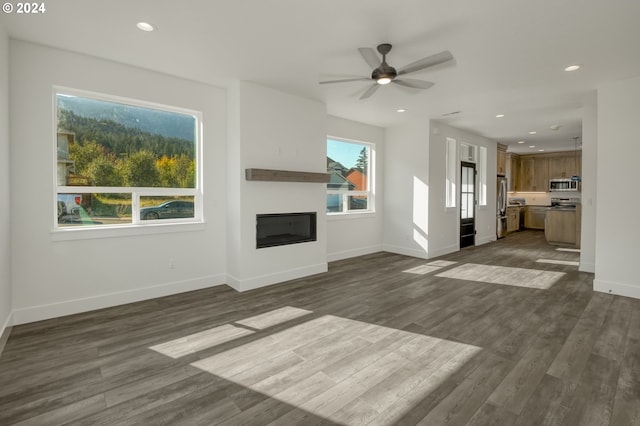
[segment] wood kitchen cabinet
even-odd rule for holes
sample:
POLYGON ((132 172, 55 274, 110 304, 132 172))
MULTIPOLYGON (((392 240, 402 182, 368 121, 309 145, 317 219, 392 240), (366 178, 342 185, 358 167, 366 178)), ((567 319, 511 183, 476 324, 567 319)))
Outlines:
POLYGON ((519 186, 520 156, 512 153, 508 153, 506 158, 507 166, 507 171, 506 175, 508 184, 508 191, 516 191, 519 186))
POLYGON ((497 175, 506 175, 507 169, 507 146, 499 144, 497 144, 497 175))
POLYGON ((537 156, 521 156, 520 159, 519 180, 515 190, 520 191, 529 191, 544 192, 548 191, 549 167, 549 160, 547 157, 537 156))
POLYGON ((525 228, 534 229, 545 229, 545 220, 546 214, 548 207, 542 206, 526 206, 525 211, 525 228))
POLYGON ((519 230, 519 226, 520 212, 521 207, 517 206, 512 207, 507 207, 507 232, 514 232, 519 230))
POLYGON ((517 177, 511 190, 527 192, 527 191, 544 192, 548 191, 549 187, 548 179, 565 178, 569 178, 572 176, 581 174, 581 157, 580 152, 568 151, 552 153, 519 155, 516 167, 511 163, 511 173, 513 177, 513 170, 517 169, 517 177))
POLYGON ((532 191, 543 191, 545 192, 549 190, 549 185, 548 181, 549 177, 549 158, 536 158, 534 164, 534 171, 533 184, 532 191))
POLYGON ((559 154, 549 157, 549 179, 564 178, 570 178, 575 175, 580 175, 581 171, 581 157, 580 153, 559 153, 559 154))
POLYGON ((577 238, 578 233, 576 223, 576 210, 550 209, 546 212, 545 235, 547 242, 557 244, 565 244, 574 246, 579 245, 577 238))

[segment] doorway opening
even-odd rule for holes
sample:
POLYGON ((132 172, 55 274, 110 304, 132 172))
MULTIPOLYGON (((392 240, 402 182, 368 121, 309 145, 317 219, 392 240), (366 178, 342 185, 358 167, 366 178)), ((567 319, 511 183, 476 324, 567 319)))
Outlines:
POLYGON ((474 163, 466 162, 461 162, 460 209, 460 248, 462 248, 475 245, 475 239, 476 229, 475 225, 476 203, 476 167, 474 163))

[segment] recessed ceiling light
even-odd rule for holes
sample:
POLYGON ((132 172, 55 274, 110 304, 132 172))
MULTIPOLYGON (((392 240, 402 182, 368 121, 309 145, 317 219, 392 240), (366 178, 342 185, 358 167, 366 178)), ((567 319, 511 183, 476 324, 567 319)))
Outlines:
POLYGON ((400 113, 406 112, 406 109, 401 108, 396 110, 399 114, 400 113))
POLYGON ((558 129, 562 126, 555 124, 557 125, 554 125, 550 126, 550 129, 555 131, 560 130, 558 129))
POLYGON ((520 144, 524 144, 526 142, 522 141, 519 141, 516 143, 520 144))
POLYGON ((497 113, 496 118, 502 118, 506 115, 502 114, 498 114, 497 113))
POLYGON ((529 148, 535 148, 535 145, 530 145, 529 148))
POLYGON ((542 149, 537 150, 540 152, 544 152, 546 150, 542 149))
POLYGON ((528 133, 532 135, 538 133, 535 131, 531 131, 528 133))
POLYGON ((146 32, 150 32, 155 30, 155 27, 151 24, 147 22, 138 22, 136 25, 138 29, 139 29, 146 32))
POLYGON ((568 72, 575 71, 581 68, 581 66, 576 64, 575 65, 571 65, 566 67, 564 70, 564 71, 568 72))

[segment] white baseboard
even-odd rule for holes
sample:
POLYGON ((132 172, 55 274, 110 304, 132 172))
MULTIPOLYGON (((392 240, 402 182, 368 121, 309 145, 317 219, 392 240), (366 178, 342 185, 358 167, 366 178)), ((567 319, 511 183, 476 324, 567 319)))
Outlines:
POLYGON ((489 235, 487 236, 476 236, 476 246, 493 242, 497 240, 497 236, 495 235, 489 235))
POLYGON ((578 270, 582 272, 586 272, 595 273, 595 263, 591 262, 587 262, 581 261, 579 265, 579 269, 578 270))
POLYGON ((640 286, 623 283, 618 283, 610 281, 601 280, 596 278, 593 282, 593 287, 594 291, 623 296, 640 299, 640 286))
POLYGON ((13 322, 13 312, 11 312, 0 330, 0 357, 4 349, 6 343, 11 333, 13 322))
POLYGON ((77 299, 45 305, 14 309, 14 316, 13 321, 15 325, 37 321, 110 307, 130 303, 211 287, 224 284, 226 276, 222 274, 189 280, 162 284, 154 286, 122 292, 112 293, 87 298, 77 299))
POLYGON ((227 285, 239 292, 242 292, 259 288, 278 283, 326 272, 328 271, 328 266, 326 262, 324 263, 316 264, 265 275, 244 279, 240 279, 227 273, 227 285))
POLYGON ((379 252, 383 250, 382 245, 375 245, 377 246, 372 246, 355 249, 342 251, 333 253, 327 255, 327 260, 330 262, 361 256, 379 252))
POLYGON ((430 259, 441 256, 447 254, 459 251, 460 249, 458 244, 437 249, 433 250, 430 249, 428 256, 429 260, 430 259))
POLYGON ((395 245, 383 244, 382 249, 387 252, 399 254, 419 258, 424 259, 428 259, 428 253, 423 250, 419 250, 406 247, 396 246, 395 245))

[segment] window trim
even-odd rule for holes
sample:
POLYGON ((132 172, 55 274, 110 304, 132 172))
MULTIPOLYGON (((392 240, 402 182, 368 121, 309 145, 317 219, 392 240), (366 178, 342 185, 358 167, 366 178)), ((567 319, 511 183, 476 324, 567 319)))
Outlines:
MULTIPOLYGON (((369 150, 367 181, 367 187, 370 189, 366 191, 358 191, 338 190, 325 188, 325 203, 327 195, 342 195, 343 199, 343 206, 348 206, 348 196, 367 196, 367 209, 347 210, 336 212, 326 212, 327 217, 333 217, 363 215, 369 215, 376 213, 375 202, 375 196, 376 154, 375 143, 357 140, 335 136, 327 135, 325 141, 325 148, 329 140, 345 143, 368 146, 369 150)), ((329 157, 328 152, 324 157, 329 157)))
POLYGON ((478 148, 478 161, 477 165, 478 173, 477 178, 478 182, 477 183, 478 189, 477 193, 478 203, 478 207, 483 207, 487 206, 488 202, 488 148, 484 146, 480 145, 478 148))
POLYGON ((52 215, 53 227, 51 231, 53 240, 60 241, 78 239, 99 238, 111 236, 120 236, 139 235, 141 228, 157 228, 152 232, 146 231, 142 233, 153 233, 176 232, 170 228, 182 228, 203 229, 204 220, 203 207, 204 202, 203 185, 203 114, 199 111, 153 102, 56 85, 52 89, 52 157, 53 167, 52 190, 52 215), (57 154, 57 136, 58 130, 57 107, 57 95, 67 95, 174 113, 192 116, 195 120, 195 188, 133 187, 62 186, 58 186, 57 154), (57 202, 59 193, 131 193, 132 213, 131 223, 108 225, 90 225, 63 227, 59 226, 57 214, 57 202), (139 202, 141 196, 194 196, 194 218, 163 219, 155 221, 144 221, 139 218, 140 207, 139 202))
POLYGON ((445 162, 445 210, 455 210, 458 204, 457 201, 458 196, 457 191, 457 174, 459 161, 458 160, 458 144, 456 138, 446 137, 445 162))

